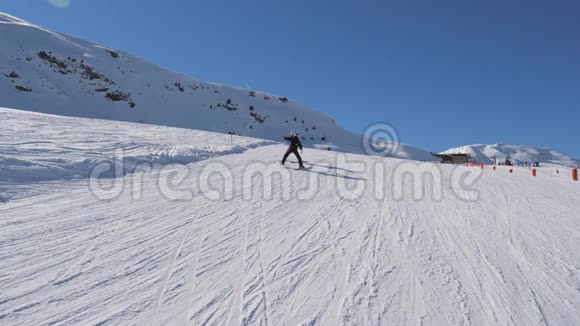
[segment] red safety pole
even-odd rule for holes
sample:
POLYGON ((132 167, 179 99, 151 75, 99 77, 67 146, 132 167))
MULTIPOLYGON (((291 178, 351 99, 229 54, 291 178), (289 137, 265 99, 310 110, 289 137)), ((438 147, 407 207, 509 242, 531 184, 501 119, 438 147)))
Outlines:
POLYGON ((484 169, 484 165, 482 162, 480 166, 481 166, 481 169, 484 169))
POLYGON ((578 170, 577 168, 573 168, 572 171, 572 177, 573 181, 578 181, 578 170))
POLYGON ((494 172, 496 170, 496 166, 494 164, 493 168, 494 172))
POLYGON ((537 175, 537 170, 536 169, 532 169, 532 174, 535 178, 537 175))
POLYGON ((509 173, 513 173, 513 169, 511 169, 510 168, 509 173))

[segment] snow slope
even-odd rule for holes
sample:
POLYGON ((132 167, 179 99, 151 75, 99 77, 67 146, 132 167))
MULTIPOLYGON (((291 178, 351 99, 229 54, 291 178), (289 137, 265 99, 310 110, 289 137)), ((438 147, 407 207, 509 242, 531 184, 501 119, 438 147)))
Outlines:
POLYGON ((117 160, 123 159, 124 169, 121 174, 131 173, 153 165, 165 165, 173 163, 187 164, 226 154, 240 153, 248 149, 274 143, 265 140, 184 129, 101 120, 64 117, 0 108, 0 195, 6 200, 15 196, 22 196, 23 189, 28 189, 30 184, 73 179, 86 179, 96 167, 104 163, 113 163, 117 160))
POLYGON ((477 161, 488 164, 494 163, 492 157, 496 156, 498 162, 505 161, 505 158, 509 156, 517 162, 533 162, 538 160, 542 163, 546 163, 571 167, 577 167, 580 162, 572 157, 556 150, 520 145, 497 144, 491 145, 485 145, 479 144, 477 145, 468 145, 447 150, 442 153, 459 153, 468 154, 477 161))
MULTIPOLYGON (((305 146, 357 153, 362 153, 360 136, 342 128, 329 116, 311 109, 285 97, 200 81, 166 70, 123 52, 98 45, 63 34, 47 30, 0 12, 0 107, 6 107, 67 116, 118 120, 234 134, 279 141, 293 130, 300 135, 305 146)), ((402 144, 392 156, 420 160, 432 160, 428 152, 402 144)))
MULTIPOLYGON (((12 165, 6 156, 29 163, 14 175, 38 169, 47 157, 63 157, 65 161, 78 162, 82 156, 107 157, 116 144, 130 148, 133 157, 149 157, 158 150, 169 153, 175 139, 187 138, 181 153, 212 152, 186 167, 192 172, 178 187, 186 191, 173 198, 162 194, 160 180, 179 171, 180 167, 154 167, 118 178, 101 180, 105 188, 120 182, 132 183, 137 178, 143 190, 140 197, 126 190, 112 199, 100 200, 89 190, 87 178, 34 183, 24 180, 28 188, 18 197, 0 205, 0 324, 5 325, 184 325, 580 325, 580 213, 578 207, 580 184, 567 178, 541 174, 534 178, 523 168, 510 175, 502 166, 496 171, 486 170, 471 188, 479 192, 478 200, 464 201, 451 192, 450 177, 456 173, 482 170, 429 164, 443 175, 442 199, 411 197, 413 188, 403 180, 404 197, 395 197, 393 173, 404 166, 409 173, 420 173, 423 167, 412 161, 348 154, 348 161, 360 161, 367 169, 337 164, 336 152, 306 149, 304 154, 311 171, 284 170, 292 177, 284 182, 274 182, 270 190, 262 183, 234 183, 227 198, 215 202, 201 195, 196 181, 206 165, 220 164, 229 166, 236 181, 252 163, 277 161, 286 146, 239 138, 235 141, 243 150, 229 151, 228 136, 124 123, 107 124, 92 121, 20 112, 21 122, 14 121, 19 112, 5 110, 2 117, 18 124, 18 135, 2 143, 3 169, 12 165), (365 182, 369 185, 356 201, 342 196, 338 184, 365 182), (380 162, 385 168, 385 197, 376 197, 371 189, 378 176, 371 167, 380 162), (300 200, 296 191, 317 182, 319 188, 307 199, 300 200), (243 196, 250 188, 257 192, 249 198, 243 196), (56 126, 49 138, 46 124, 56 126), (293 190, 289 198, 279 197, 289 190, 293 190), (66 135, 57 136, 61 128, 66 128, 66 135), (264 198, 261 193, 273 194, 272 198, 264 198)), ((211 186, 219 186, 220 179, 210 179, 211 186)))

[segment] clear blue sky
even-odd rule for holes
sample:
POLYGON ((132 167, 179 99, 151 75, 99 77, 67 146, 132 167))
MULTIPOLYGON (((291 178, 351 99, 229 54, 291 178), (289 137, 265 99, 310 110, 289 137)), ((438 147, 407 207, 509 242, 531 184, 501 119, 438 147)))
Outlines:
POLYGON ((57 9, 44 0, 0 0, 0 10, 54 30, 77 36, 129 52, 165 67, 200 79, 262 90, 289 97, 334 116, 342 126, 360 132, 373 121, 388 121, 399 130, 401 141, 433 151, 470 143, 514 143, 556 148, 580 158, 580 2, 576 0, 489 0, 483 1, 447 0, 349 1, 337 0, 247 1, 199 0, 72 0, 68 9, 57 9))

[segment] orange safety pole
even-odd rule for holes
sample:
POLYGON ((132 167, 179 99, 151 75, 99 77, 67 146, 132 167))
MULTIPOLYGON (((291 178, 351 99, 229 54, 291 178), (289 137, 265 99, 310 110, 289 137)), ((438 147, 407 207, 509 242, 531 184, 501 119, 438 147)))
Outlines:
POLYGON ((535 178, 537 175, 537 169, 532 169, 532 174, 535 178))
POLYGON ((572 177, 573 181, 578 181, 578 170, 577 168, 573 168, 572 171, 572 177))

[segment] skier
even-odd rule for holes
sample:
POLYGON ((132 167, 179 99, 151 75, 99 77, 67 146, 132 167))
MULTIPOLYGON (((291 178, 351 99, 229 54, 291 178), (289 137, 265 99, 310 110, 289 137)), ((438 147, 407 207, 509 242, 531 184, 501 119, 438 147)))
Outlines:
POLYGON ((292 132, 291 131, 290 136, 283 138, 287 141, 290 142, 289 146, 281 162, 283 166, 288 156, 292 153, 296 156, 299 162, 299 166, 300 170, 306 168, 304 167, 302 159, 299 153, 298 154, 298 150, 299 148, 302 152, 303 151, 303 147, 296 133, 292 132))

